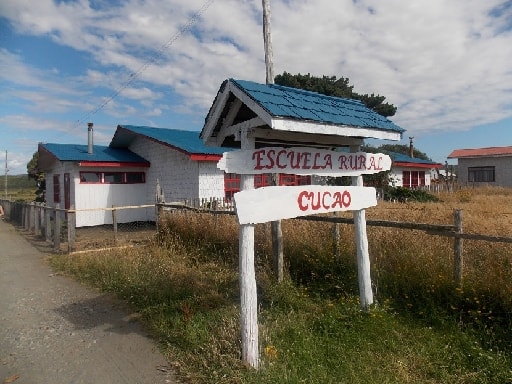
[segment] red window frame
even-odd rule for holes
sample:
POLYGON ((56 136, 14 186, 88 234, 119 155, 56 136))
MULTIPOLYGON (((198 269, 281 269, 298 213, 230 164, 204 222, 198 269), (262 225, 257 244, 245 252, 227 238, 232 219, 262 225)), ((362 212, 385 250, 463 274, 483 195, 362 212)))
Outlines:
POLYGON ((405 187, 409 188, 413 188, 421 186, 425 186, 425 171, 403 171, 402 176, 402 186, 405 187))
POLYGON ((114 172, 104 171, 100 172, 92 171, 80 171, 80 183, 83 184, 142 184, 146 182, 145 176, 145 172, 138 172, 134 171, 128 172, 114 172), (105 176, 106 174, 111 175, 121 175, 121 180, 112 182, 108 181, 105 176), (98 181, 87 181, 83 174, 94 174, 98 175, 98 181), (132 177, 136 175, 139 177, 132 177))
MULTIPOLYGON (((224 186, 225 198, 229 200, 233 197, 234 193, 240 192, 240 175, 235 173, 224 173, 224 186)), ((284 174, 279 174, 279 186, 286 186, 311 185, 311 175, 306 175, 284 174)), ((255 188, 265 187, 271 185, 271 174, 259 174, 254 176, 254 184, 255 188)))
POLYGON ((53 177, 53 199, 55 203, 60 203, 60 175, 58 174, 54 174, 53 177))

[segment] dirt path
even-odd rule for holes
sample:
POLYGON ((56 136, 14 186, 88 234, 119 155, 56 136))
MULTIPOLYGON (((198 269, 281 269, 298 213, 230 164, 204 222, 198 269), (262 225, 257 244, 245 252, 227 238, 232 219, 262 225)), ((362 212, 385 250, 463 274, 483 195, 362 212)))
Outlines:
POLYGON ((134 320, 134 316, 118 301, 90 289, 66 277, 54 274, 44 261, 45 255, 36 249, 9 224, 0 219, 0 383, 33 384, 50 383, 54 384, 89 383, 99 384, 144 383, 177 383, 174 373, 141 326, 134 320))

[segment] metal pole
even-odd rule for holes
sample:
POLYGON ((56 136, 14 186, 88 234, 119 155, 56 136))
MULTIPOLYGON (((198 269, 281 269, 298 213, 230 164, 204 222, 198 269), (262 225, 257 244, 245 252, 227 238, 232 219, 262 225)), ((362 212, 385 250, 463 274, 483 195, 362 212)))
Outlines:
POLYGON ((8 153, 6 149, 5 158, 5 181, 4 179, 5 187, 5 198, 7 201, 8 195, 8 182, 7 178, 8 170, 8 153))

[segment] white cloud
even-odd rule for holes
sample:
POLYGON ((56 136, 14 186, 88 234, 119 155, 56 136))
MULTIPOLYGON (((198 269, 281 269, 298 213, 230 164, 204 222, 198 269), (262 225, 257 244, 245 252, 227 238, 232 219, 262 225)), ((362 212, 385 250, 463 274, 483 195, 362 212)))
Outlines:
MULTIPOLYGON (((429 0, 406 2, 399 0, 380 1, 376 0, 273 0, 272 5, 272 36, 276 74, 284 71, 349 77, 357 92, 381 94, 398 107, 398 114, 392 119, 411 133, 451 129, 467 129, 475 124, 486 123, 512 116, 510 59, 512 55, 511 3, 494 0, 429 0)), ((174 111, 207 112, 223 79, 230 77, 264 81, 265 75, 261 17, 261 2, 257 0, 217 0, 209 5, 189 31, 180 33, 195 12, 207 3, 201 0, 170 0, 165 2, 153 0, 128 0, 96 10, 85 0, 63 2, 19 0, 6 0, 0 12, 21 33, 52 37, 54 41, 89 54, 93 64, 81 77, 67 78, 24 65, 21 57, 3 49, 1 59, 7 65, 19 68, 9 80, 32 90, 12 93, 19 98, 33 101, 33 109, 40 110, 49 107, 45 100, 52 101, 51 107, 55 112, 75 110, 78 114, 93 110, 115 91, 122 89, 120 96, 104 107, 104 112, 116 116, 155 116, 174 111), (175 91, 182 98, 166 108, 161 107, 168 99, 162 88, 175 91), (32 92, 37 86, 46 91, 32 92), (138 110, 140 103, 147 109, 138 110)))

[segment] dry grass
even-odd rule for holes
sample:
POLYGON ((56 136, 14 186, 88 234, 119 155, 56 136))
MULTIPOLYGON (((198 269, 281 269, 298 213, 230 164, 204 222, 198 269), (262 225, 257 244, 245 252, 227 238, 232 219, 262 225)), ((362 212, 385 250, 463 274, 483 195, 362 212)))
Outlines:
MULTIPOLYGON (((183 373, 192 382, 240 383, 307 382, 375 383, 381 382, 428 383, 500 383, 512 380, 509 357, 512 347, 512 336, 509 331, 512 324, 512 245, 464 240, 464 287, 457 287, 453 281, 453 239, 417 231, 392 228, 368 227, 368 236, 375 296, 378 306, 369 313, 360 312, 357 303, 357 275, 353 225, 341 224, 339 243, 333 241, 333 224, 300 220, 283 220, 283 232, 288 278, 281 286, 274 283, 270 271, 271 260, 270 229, 268 224, 256 226, 256 252, 262 369, 259 373, 246 370, 240 363, 240 348, 238 316, 238 225, 234 216, 171 212, 162 224, 161 231, 151 245, 123 251, 55 257, 54 264, 107 290, 116 292, 134 304, 149 324, 164 347, 177 361, 183 373)), ((510 236, 512 212, 507 212, 512 190, 464 190, 452 195, 443 195, 441 203, 382 203, 367 211, 367 218, 437 224, 453 224, 453 209, 463 209, 464 232, 510 236)))

